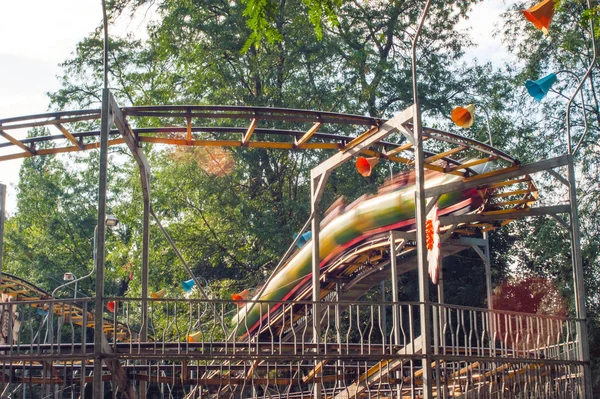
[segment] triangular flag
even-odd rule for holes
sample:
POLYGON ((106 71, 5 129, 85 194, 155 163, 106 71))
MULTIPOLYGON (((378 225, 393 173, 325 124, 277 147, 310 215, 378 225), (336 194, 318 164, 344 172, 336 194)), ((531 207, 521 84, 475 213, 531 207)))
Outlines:
POLYGON ((438 217, 438 206, 436 202, 427 217, 426 224, 426 240, 428 252, 427 256, 429 273, 431 279, 434 284, 437 284, 439 272, 440 250, 440 223, 438 217))

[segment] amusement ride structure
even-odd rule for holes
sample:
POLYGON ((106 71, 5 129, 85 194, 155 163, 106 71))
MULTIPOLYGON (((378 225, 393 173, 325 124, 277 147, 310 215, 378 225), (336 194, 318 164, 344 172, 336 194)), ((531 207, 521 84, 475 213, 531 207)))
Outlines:
MULTIPOLYGON (((416 70, 413 63, 414 104, 388 120, 328 112, 237 106, 164 106, 120 107, 106 87, 101 109, 58 112, 0 119, 1 160, 100 149, 100 168, 95 298, 58 299, 20 278, 3 273, 2 278, 0 383, 3 394, 15 397, 96 398, 112 393, 112 397, 137 398, 265 397, 274 398, 591 397, 583 278, 571 143, 565 155, 525 165, 491 145, 421 125, 416 70), (230 300, 208 297, 181 257, 202 299, 150 297, 148 289, 150 219, 160 223, 152 209, 150 167, 142 148, 143 143, 182 146, 269 148, 294 151, 330 150, 331 156, 311 171, 311 216, 264 285, 255 292, 230 300), (576 317, 567 318, 492 310, 490 256, 487 233, 517 219, 551 214, 571 233, 576 317), (114 298, 104 296, 104 234, 106 226, 106 171, 108 146, 127 145, 139 167, 143 191, 142 298, 114 298), (485 266, 488 309, 444 304, 442 275, 438 279, 438 302, 429 300, 429 274, 436 275, 439 259, 473 247, 485 266), (361 197, 351 204, 336 203, 321 221, 321 199, 329 175, 342 164, 359 158, 366 174, 379 159, 404 164, 411 171, 397 176, 372 196, 361 197), (552 205, 537 206, 538 192, 532 176, 541 175, 557 179, 569 193, 567 201, 552 205), (398 302, 398 276, 414 269, 418 270, 419 302, 398 302), (392 301, 372 303, 361 299, 370 289, 387 279, 391 283, 392 301), (42 126, 56 134, 21 139, 21 131, 42 126), (438 226, 431 237, 426 234, 428 218, 438 226), (429 255, 439 243, 439 258, 429 255)), ((161 228, 177 255, 176 245, 161 228)), ((413 55, 420 28, 413 41, 413 55)), ((428 1, 420 23, 425 19, 428 1)))

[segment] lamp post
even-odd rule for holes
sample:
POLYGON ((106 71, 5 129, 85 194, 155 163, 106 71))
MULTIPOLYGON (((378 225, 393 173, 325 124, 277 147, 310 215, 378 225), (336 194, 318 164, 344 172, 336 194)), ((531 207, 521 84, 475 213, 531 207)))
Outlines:
POLYGON ((67 282, 62 285, 60 285, 53 290, 55 291, 52 291, 52 299, 55 296, 57 291, 69 285, 74 284, 75 284, 75 294, 73 294, 73 298, 76 299, 77 297, 77 283, 81 280, 87 276, 83 277, 79 280, 75 274, 75 273, 68 272, 63 275, 63 281, 67 282))
MULTIPOLYGON (((96 269, 97 265, 97 249, 98 229, 98 225, 96 225, 94 230, 94 234, 93 239, 94 239, 93 246, 93 258, 94 268, 93 272, 96 269)), ((119 220, 115 215, 109 214, 110 215, 106 215, 105 222, 105 226, 110 228, 114 228, 115 227, 119 224, 119 220)))

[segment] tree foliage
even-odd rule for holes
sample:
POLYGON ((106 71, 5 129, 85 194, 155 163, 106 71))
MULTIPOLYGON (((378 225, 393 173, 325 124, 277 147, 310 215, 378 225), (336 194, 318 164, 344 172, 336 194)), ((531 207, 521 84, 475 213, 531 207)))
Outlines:
MULTIPOLYGON (((519 87, 526 78, 534 80, 553 72, 558 73, 559 81, 541 104, 534 103, 523 93, 520 103, 522 112, 518 116, 520 125, 530 125, 529 135, 524 138, 524 155, 531 160, 564 154, 568 151, 567 107, 570 97, 574 98, 570 113, 571 147, 577 150, 574 157, 577 176, 578 209, 581 223, 582 245, 592 360, 600 357, 598 329, 600 310, 599 292, 600 262, 598 248, 600 241, 598 195, 600 194, 598 141, 600 132, 600 119, 597 82, 600 72, 597 60, 593 59, 594 50, 592 37, 600 38, 597 31, 593 34, 589 26, 590 18, 597 19, 597 9, 588 10, 586 0, 560 1, 547 37, 522 20, 516 10, 526 7, 520 2, 504 15, 505 22, 501 32, 506 45, 516 56, 522 66, 515 77, 515 86, 519 87), (582 83, 582 95, 575 95, 580 79, 584 78, 589 68, 590 72, 582 83)), ((513 256, 523 261, 519 263, 525 274, 551 278, 568 300, 567 304, 572 310, 574 293, 569 234, 553 219, 548 218, 526 223, 519 223, 513 233, 525 244, 513 246, 513 256)), ((546 196, 567 201, 567 188, 551 176, 539 181, 546 196)))

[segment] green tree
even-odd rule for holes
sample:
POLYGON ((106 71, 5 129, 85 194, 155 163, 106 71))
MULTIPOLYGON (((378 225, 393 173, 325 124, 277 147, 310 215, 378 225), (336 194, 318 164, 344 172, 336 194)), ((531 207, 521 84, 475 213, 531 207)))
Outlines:
MULTIPOLYGON (((537 79, 551 72, 568 71, 573 73, 558 73, 559 80, 549 95, 539 104, 535 103, 527 96, 522 97, 522 123, 536 128, 527 136, 523 137, 526 147, 525 155, 532 160, 567 153, 566 107, 578 84, 576 76, 583 78, 589 66, 592 70, 583 83, 583 96, 586 108, 577 95, 570 112, 572 146, 579 149, 574 157, 578 188, 578 208, 581 221, 582 245, 584 260, 584 273, 592 359, 600 358, 600 337, 597 332, 600 324, 598 300, 600 267, 597 248, 600 243, 600 231, 596 221, 598 217, 598 196, 600 189, 597 140, 600 132, 600 118, 597 85, 599 71, 598 63, 593 61, 592 33, 588 24, 589 18, 598 10, 588 10, 586 1, 559 2, 548 36, 544 37, 515 11, 526 7, 523 3, 516 4, 514 8, 505 14, 505 22, 501 32, 506 44, 522 63, 522 68, 516 76, 515 86, 519 87, 527 79, 537 79)), ((560 228, 553 219, 541 219, 527 224, 521 223, 515 233, 531 246, 527 251, 518 246, 514 248, 514 254, 526 260, 522 264, 526 272, 547 277, 556 283, 569 300, 568 304, 572 307, 573 288, 568 234, 560 228)), ((549 194, 565 200, 566 187, 553 179, 543 181, 543 189, 549 194)), ((595 378, 598 382, 598 363, 594 362, 595 378)))

